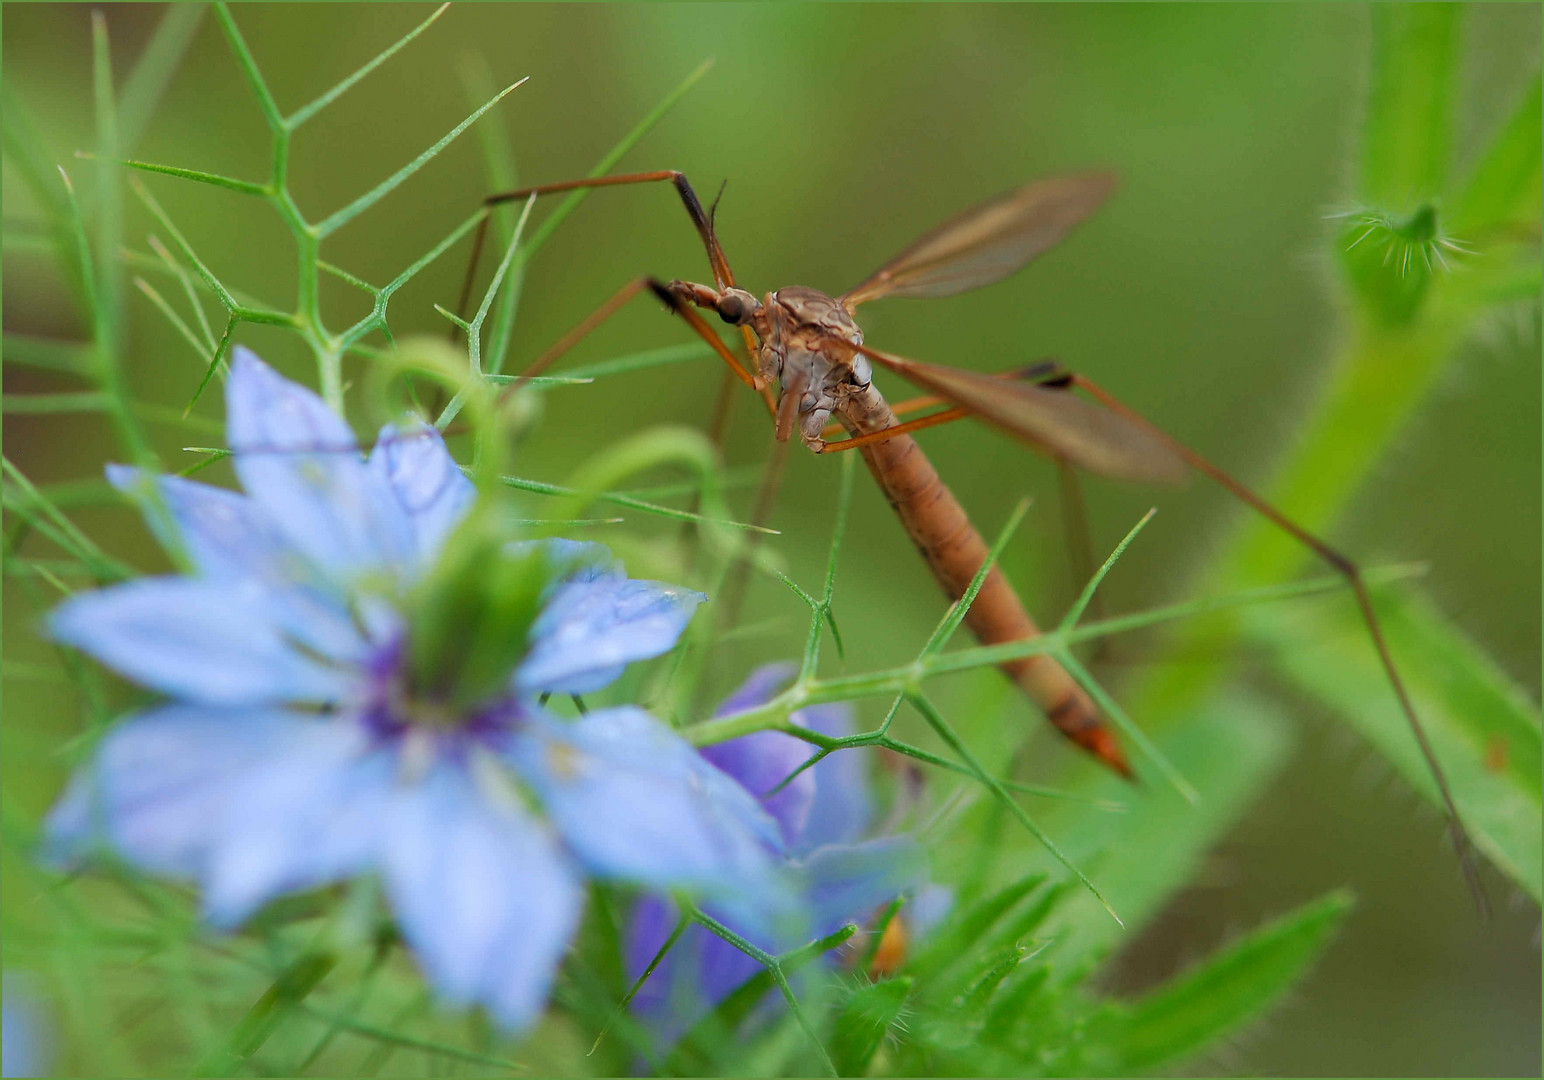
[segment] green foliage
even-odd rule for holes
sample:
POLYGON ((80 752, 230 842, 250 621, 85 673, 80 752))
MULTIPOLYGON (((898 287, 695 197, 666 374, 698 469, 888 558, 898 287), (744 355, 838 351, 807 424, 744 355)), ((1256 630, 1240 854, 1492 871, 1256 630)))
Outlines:
POLYGON ((1457 62, 1457 48, 1462 9, 1456 4, 1390 4, 1371 9, 1373 49, 1362 137, 1359 194, 1373 203, 1398 204, 1440 189, 1446 177, 1457 62))
POLYGON ((871 982, 859 979, 840 992, 832 1041, 839 1075, 1124 1075, 1155 1070, 1211 1047, 1273 1004, 1313 964, 1352 904, 1344 893, 1334 893, 1246 936, 1159 988, 1130 1003, 1102 1000, 1086 986, 1087 970, 1069 969, 1050 958, 1055 943, 1038 932, 1064 895, 1031 878, 956 916, 940 931, 959 951, 927 948, 897 976, 871 982))
POLYGON ((1440 190, 1446 173, 1460 9, 1451 4, 1388 4, 1373 9, 1373 58, 1363 134, 1359 199, 1379 211, 1354 216, 1341 242, 1347 276, 1364 304, 1382 321, 1396 325, 1410 320, 1418 310, 1433 274, 1440 271, 1444 248, 1452 243, 1439 233, 1437 205, 1425 199, 1440 190))
POLYGON ((1541 82, 1537 73, 1522 94, 1513 114, 1496 136, 1461 189, 1454 210, 1456 228, 1477 230, 1523 226, 1539 208, 1541 175, 1541 82))
POLYGON ((831 1052, 836 1074, 843 1077, 867 1075, 871 1063, 892 1031, 902 1020, 907 1001, 915 985, 915 980, 907 975, 858 986, 835 1015, 831 1040, 831 1052))
POLYGON ((1349 895, 1339 891, 1302 907, 1221 950, 1190 971, 1128 1005, 1112 1006, 1095 1024, 1097 1042, 1114 1052, 1114 1073, 1144 1072, 1211 1046, 1274 1002, 1317 958, 1354 903, 1349 895))
MULTIPOLYGON (((1494 662, 1440 615, 1434 605, 1416 591, 1391 591, 1380 598, 1379 613, 1390 644, 1422 705, 1422 719, 1479 851, 1538 901, 1541 893, 1541 743, 1538 710, 1494 662)), ((1387 682, 1356 612, 1342 608, 1304 606, 1263 618, 1252 612, 1245 616, 1251 635, 1269 647, 1276 664, 1292 681, 1354 725, 1412 787, 1434 803, 1439 801, 1432 777, 1392 696, 1379 692, 1387 682)))
MULTIPOLYGON (((1349 328, 1294 452, 1264 491, 1268 499, 1296 521, 1322 536, 1351 505, 1364 482, 1440 381, 1469 334, 1504 306, 1525 303, 1537 311, 1539 272, 1539 80, 1535 75, 1511 116, 1478 155, 1469 176, 1458 181, 1452 163, 1451 111, 1459 76, 1456 44, 1464 15, 1462 5, 1390 5, 1373 8, 1373 51, 1368 104, 1362 125, 1356 197, 1363 208, 1330 237, 1344 270, 1349 328), (1448 224, 1447 205, 1466 232, 1455 237, 1448 224)), ((1538 897, 1540 816, 1537 776, 1525 772, 1538 755, 1540 713, 1462 633, 1416 595, 1386 588, 1378 610, 1398 668, 1413 688, 1415 705, 1481 850, 1533 896, 1538 897), (1516 748, 1522 771, 1486 766, 1516 748)), ((1310 613, 1250 612, 1194 622, 1184 636, 1191 644, 1241 632, 1268 649, 1278 668, 1366 736, 1424 797, 1440 805, 1439 795, 1355 611, 1347 604, 1310 613)), ((1291 575, 1310 553, 1271 524, 1254 519, 1238 529, 1223 548, 1209 586, 1225 590, 1291 575)), ((1138 701, 1164 717, 1200 707, 1218 690, 1222 668, 1208 667, 1154 678, 1138 701)))

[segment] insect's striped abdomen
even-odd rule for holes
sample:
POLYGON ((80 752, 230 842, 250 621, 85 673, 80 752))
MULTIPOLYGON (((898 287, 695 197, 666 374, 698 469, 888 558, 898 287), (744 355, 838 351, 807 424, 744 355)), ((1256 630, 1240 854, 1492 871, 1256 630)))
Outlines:
MULTIPOLYGON (((909 435, 903 435, 857 449, 951 602, 961 597, 989 555, 989 548, 919 446, 909 435)), ((1006 661, 999 667, 1020 686, 1061 732, 1124 776, 1132 775, 1119 745, 1104 724, 1095 705, 1061 665, 1045 655, 1006 661)), ((1037 636, 1041 632, 1000 570, 993 567, 964 620, 982 644, 998 644, 1037 636)), ((882 430, 897 423, 892 411, 872 385, 845 401, 838 416, 854 435, 882 430)))

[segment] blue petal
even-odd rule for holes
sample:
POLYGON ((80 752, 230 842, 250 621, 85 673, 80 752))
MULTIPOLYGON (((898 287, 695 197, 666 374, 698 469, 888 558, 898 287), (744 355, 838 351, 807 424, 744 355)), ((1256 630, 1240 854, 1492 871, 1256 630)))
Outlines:
POLYGON ((772 699, 797 674, 798 666, 790 662, 775 662, 762 665, 752 672, 750 676, 720 704, 715 715, 722 716, 744 711, 764 704, 772 699))
POLYGON ((518 1032, 540 1014, 558 962, 576 926, 583 898, 578 880, 552 838, 516 805, 492 802, 460 767, 442 761, 419 783, 399 794, 390 816, 384 868, 387 892, 402 931, 434 988, 452 1004, 482 1003, 505 1029, 518 1032))
POLYGON ((145 578, 70 598, 49 615, 49 631, 55 639, 80 649, 137 682, 174 696, 209 704, 250 705, 290 701, 339 701, 358 678, 345 664, 360 662, 367 646, 342 614, 292 594, 277 593, 254 582, 224 584, 184 578, 145 578))
POLYGON ((918 889, 905 908, 906 926, 909 935, 913 940, 922 941, 952 910, 954 899, 954 890, 948 886, 930 883, 918 889))
POLYGON ((234 927, 273 896, 330 882, 364 871, 376 863, 381 846, 382 826, 394 787, 397 755, 378 745, 363 725, 348 717, 328 718, 296 716, 269 754, 230 782, 227 807, 205 874, 204 912, 212 925, 234 927))
POLYGON ((673 646, 705 595, 692 590, 654 582, 607 576, 591 580, 575 580, 562 586, 532 626, 530 651, 515 672, 515 691, 526 695, 540 692, 583 694, 598 690, 614 679, 626 663, 665 654, 673 646))
POLYGON ((101 739, 90 762, 78 771, 45 822, 44 857, 54 865, 72 865, 102 845, 131 864, 150 872, 191 879, 201 879, 221 839, 221 831, 235 781, 274 754, 290 734, 297 718, 279 712, 222 710, 178 705, 154 709, 119 722, 101 739))
MULTIPOLYGON (((809 757, 813 749, 801 740, 780 732, 762 731, 701 749, 703 756, 747 788, 777 820, 786 844, 795 846, 805 829, 816 794, 816 780, 812 770, 805 769, 774 794, 769 794, 809 757)), ((753 708, 768 702, 798 669, 792 664, 776 663, 761 666, 720 705, 716 715, 723 716, 753 708)))
MULTIPOLYGON (((646 1031, 654 1048, 661 1052, 674 1044, 685 1031, 731 992, 762 968, 755 960, 698 925, 689 925, 630 1003, 630 1012, 647 1019, 646 1031)), ((668 898, 648 894, 636 905, 626 944, 628 978, 635 979, 641 975, 675 926, 679 910, 668 898)))
POLYGON ((405 513, 381 474, 371 471, 359 453, 353 431, 314 393, 279 376, 247 349, 237 347, 226 384, 228 441, 234 453, 234 467, 245 491, 276 529, 320 568, 342 580, 399 567, 412 548, 412 529, 405 513))
MULTIPOLYGON (((628 980, 635 980, 641 976, 669 938, 679 918, 679 910, 666 895, 646 894, 635 904, 624 944, 624 966, 628 980)), ((688 929, 660 962, 631 1000, 631 1010, 637 1014, 657 1017, 666 1015, 667 1007, 678 992, 678 977, 683 965, 682 945, 688 929)))
POLYGON ((922 886, 926 881, 926 859, 920 847, 909 837, 897 836, 851 845, 832 845, 817 849, 799 863, 799 869, 805 884, 805 898, 816 937, 831 933, 847 922, 866 923, 883 906, 902 894, 922 886))
POLYGON ((417 557, 421 565, 432 562, 447 536, 460 521, 475 499, 475 487, 462 472, 446 449, 439 432, 433 426, 420 422, 404 428, 388 425, 382 429, 369 459, 370 469, 379 474, 385 486, 395 494, 411 525, 417 557))
MULTIPOLYGON (((161 537, 163 547, 181 546, 200 575, 225 580, 257 578, 276 583, 302 581, 305 571, 302 561, 250 500, 235 492, 174 476, 153 477, 162 502, 178 531, 177 537, 161 537)), ((108 481, 140 502, 153 528, 161 517, 152 511, 144 489, 146 474, 132 466, 108 465, 108 481)))
MULTIPOLYGON (((830 933, 849 921, 864 925, 880 907, 924 880, 922 851, 908 838, 891 838, 863 845, 822 848, 799 866, 814 937, 830 933)), ((760 965, 741 951, 697 925, 688 928, 633 1001, 633 1012, 649 1020, 649 1030, 660 1047, 668 1046, 702 1016, 760 970, 760 965)), ((640 901, 630 928, 627 957, 630 977, 638 977, 666 939, 675 922, 676 910, 668 900, 651 896, 640 901)), ((740 923, 733 913, 707 906, 707 912, 763 949, 778 953, 799 944, 804 938, 766 933, 763 928, 740 923)), ((763 1007, 781 1009, 770 994, 763 1007)), ((822 957, 821 965, 829 965, 834 957, 822 957)))
MULTIPOLYGON (((791 849, 801 853, 826 844, 856 842, 867 831, 873 808, 867 770, 870 760, 867 755, 839 750, 802 773, 764 804, 777 817, 791 849)), ((763 796, 813 752, 808 743, 780 733, 762 732, 745 738, 754 740, 741 749, 739 739, 704 749, 703 754, 759 796, 763 796)), ((790 663, 768 663, 756 669, 719 707, 717 715, 727 715, 765 704, 796 674, 797 666, 790 663)), ((790 715, 791 722, 835 738, 850 736, 854 730, 852 710, 847 704, 809 706, 790 715)))
POLYGON ((589 582, 605 579, 624 579, 626 575, 622 564, 604 544, 591 541, 577 541, 561 538, 513 541, 506 547, 515 553, 537 548, 543 551, 552 565, 561 572, 559 584, 577 581, 589 582))
POLYGON ((805 832, 818 791, 814 769, 805 769, 774 793, 775 789, 809 757, 813 748, 796 737, 775 731, 761 731, 701 749, 702 756, 734 779, 756 797, 777 822, 786 846, 793 847, 805 832))
POLYGON ((774 856, 782 847, 777 825, 744 788, 710 764, 674 732, 639 708, 623 707, 592 712, 571 724, 534 712, 510 743, 512 761, 541 801, 570 848, 597 874, 664 888, 687 886, 732 896, 758 892, 769 908, 784 899, 774 868, 774 856))

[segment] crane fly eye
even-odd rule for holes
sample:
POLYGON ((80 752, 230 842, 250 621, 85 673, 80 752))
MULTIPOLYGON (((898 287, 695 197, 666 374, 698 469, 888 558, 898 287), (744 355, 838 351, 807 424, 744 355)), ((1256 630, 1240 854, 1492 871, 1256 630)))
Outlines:
POLYGON ((716 309, 723 321, 732 325, 740 325, 745 317, 745 306, 741 297, 731 294, 720 296, 717 302, 716 309))

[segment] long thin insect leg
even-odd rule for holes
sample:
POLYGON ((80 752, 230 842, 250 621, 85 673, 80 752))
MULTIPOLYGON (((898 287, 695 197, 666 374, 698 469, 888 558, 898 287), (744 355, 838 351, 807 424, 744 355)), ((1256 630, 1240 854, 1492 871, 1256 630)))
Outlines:
POLYGON ((1299 525, 1227 473, 1184 444, 1176 440, 1089 379, 1070 372, 1072 384, 1084 390, 1113 411, 1150 429, 1190 466, 1203 473, 1305 545, 1346 578, 1351 587, 1383 667, 1441 795, 1448 815, 1450 831, 1468 884, 1481 911, 1488 912, 1488 903, 1475 866, 1472 845, 1447 781, 1403 681, 1395 665, 1357 564, 1299 525))
MULTIPOLYGON (((648 183, 669 180, 673 183, 704 244, 716 283, 719 289, 734 285, 734 277, 708 216, 684 174, 674 170, 657 171, 587 178, 522 188, 488 195, 482 200, 488 212, 478 224, 456 309, 458 317, 465 317, 490 222, 492 208, 501 204, 530 197, 603 187, 648 183)), ((451 342, 456 340, 460 328, 452 326, 451 342)))
POLYGON ((593 312, 528 365, 519 375, 516 384, 539 375, 582 339, 618 310, 628 301, 649 285, 649 277, 640 277, 625 285, 603 303, 593 312))
MULTIPOLYGON (((891 412, 897 417, 947 403, 944 399, 935 395, 924 395, 906 399, 891 405, 891 412)), ((832 439, 842 434, 845 429, 839 422, 833 421, 822 430, 821 435, 823 439, 832 439)))
MULTIPOLYGON (((474 235, 471 253, 456 310, 457 316, 464 318, 469 304, 479 262, 485 243, 492 208, 500 204, 536 196, 596 188, 670 181, 675 188, 704 246, 717 289, 721 290, 735 285, 735 278, 713 226, 713 215, 704 211, 700 200, 684 174, 675 170, 654 171, 577 179, 495 193, 484 198, 484 208, 490 211, 479 223, 474 235)), ((744 349, 745 363, 739 363, 726 356, 732 370, 743 376, 756 352, 756 341, 749 327, 740 327, 740 334, 744 349)), ((706 332, 700 321, 687 318, 688 322, 713 345, 722 357, 724 352, 716 336, 706 332)), ((757 386, 770 410, 774 408, 770 393, 764 388, 757 386)), ((451 341, 456 341, 458 328, 452 326, 451 341)), ((715 438, 715 445, 722 445, 721 439, 715 438)))
MULTIPOLYGON (((729 569, 722 592, 723 598, 718 617, 719 628, 727 630, 737 623, 748 585, 754 546, 760 542, 761 534, 749 533, 746 539, 746 547, 737 555, 734 563, 729 569)), ((769 451, 751 514, 747 520, 756 526, 766 526, 770 520, 773 507, 780 488, 791 444, 774 440, 769 451)))
POLYGON ((733 373, 748 386, 754 386, 754 380, 724 343, 692 308, 680 301, 665 284, 652 277, 640 277, 626 284, 523 370, 501 393, 501 397, 510 394, 527 380, 547 369, 571 348, 635 296, 647 289, 651 291, 700 335, 729 366, 733 373))
POLYGON ((676 189, 705 247, 717 287, 721 289, 735 284, 735 279, 713 228, 711 220, 684 174, 674 170, 657 171, 586 178, 527 187, 491 195, 485 198, 484 203, 489 206, 530 197, 594 188, 647 183, 669 180, 676 189))
POLYGON ((905 434, 950 422, 970 415, 971 411, 962 407, 955 407, 915 420, 891 426, 880 430, 834 442, 823 442, 812 448, 818 453, 827 453, 851 449, 882 442, 905 434))
MULTIPOLYGON (((1038 381, 1050 378, 1054 381, 1065 377, 1058 360, 1048 359, 1039 361, 1021 368, 1000 373, 1000 377, 1006 379, 1024 379, 1038 381)), ((934 395, 923 395, 902 400, 890 406, 893 414, 898 417, 927 408, 947 403, 947 399, 934 395)), ((841 434, 844 429, 840 423, 834 422, 822 430, 822 437, 830 438, 841 434)))
MULTIPOLYGON (((649 286, 659 299, 679 315, 702 336, 743 382, 760 393, 771 415, 775 417, 777 410, 769 388, 760 385, 696 311, 686 299, 657 279, 649 279, 649 286)), ((692 286, 694 293, 693 302, 700 302, 712 307, 711 291, 702 286, 692 286), (697 296, 698 290, 703 295, 697 296)))
MULTIPOLYGON (((455 311, 458 319, 465 319, 478 267, 493 213, 489 211, 484 213, 474 233, 472 247, 455 311)), ((461 331, 459 325, 452 323, 449 336, 450 343, 455 344, 461 331)))

